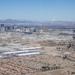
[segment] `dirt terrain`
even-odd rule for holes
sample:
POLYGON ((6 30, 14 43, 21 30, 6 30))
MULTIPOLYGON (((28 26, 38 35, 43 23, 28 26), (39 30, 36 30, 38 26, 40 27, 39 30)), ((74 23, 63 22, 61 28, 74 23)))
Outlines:
POLYGON ((74 49, 75 45, 73 44, 75 44, 73 40, 69 39, 71 40, 66 39, 64 40, 57 40, 59 39, 52 40, 48 38, 51 38, 47 35, 43 36, 42 37, 42 41, 40 38, 41 36, 34 36, 38 39, 39 38, 40 40, 35 40, 33 36, 32 40, 31 37, 34 35, 28 35, 21 37, 23 36, 11 34, 6 35, 6 33, 2 33, 4 34, 0 34, 0 75, 75 75, 75 47, 74 49), (34 52, 41 52, 38 54, 33 55, 34 52), (30 55, 26 53, 31 53, 30 55), (46 38, 47 38, 49 39, 45 39, 46 38), (16 56, 19 55, 21 56, 16 56))

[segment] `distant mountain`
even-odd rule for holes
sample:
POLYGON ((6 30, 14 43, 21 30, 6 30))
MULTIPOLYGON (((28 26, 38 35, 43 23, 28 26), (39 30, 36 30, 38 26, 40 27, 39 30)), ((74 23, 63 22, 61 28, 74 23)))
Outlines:
POLYGON ((7 19, 5 20, 0 20, 0 23, 32 23, 32 21, 22 20, 24 21, 19 20, 7 19))
POLYGON ((8 19, 4 20, 0 20, 0 23, 9 23, 13 24, 16 23, 16 25, 21 25, 22 27, 22 25, 26 26, 24 25, 29 26, 30 25, 31 26, 35 26, 46 27, 50 27, 55 28, 53 27, 60 28, 65 28, 66 27, 70 28, 73 27, 71 28, 75 27, 75 22, 71 21, 50 21, 38 22, 25 20, 15 20, 11 19, 8 19), (23 22, 25 24, 22 24, 23 22), (18 23, 19 24, 17 24, 17 23, 18 23), (20 23, 21 23, 21 24, 20 24, 20 23))

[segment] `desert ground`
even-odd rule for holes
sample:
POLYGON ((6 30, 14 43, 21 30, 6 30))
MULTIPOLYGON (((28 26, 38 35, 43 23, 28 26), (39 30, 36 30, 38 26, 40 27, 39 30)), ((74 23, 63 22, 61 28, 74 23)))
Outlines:
MULTIPOLYGON (((70 36, 69 38, 65 38, 67 37, 66 35, 64 39, 61 38, 55 39, 56 37, 52 39, 53 38, 49 39, 49 35, 45 36, 41 35, 38 36, 38 40, 36 35, 35 37, 35 34, 33 38, 30 38, 34 35, 28 35, 24 36, 20 35, 13 35, 10 33, 9 32, 7 36, 6 33, 2 33, 4 34, 0 34, 0 75, 75 75, 75 53, 74 44, 74 40, 70 39, 70 36), (69 46, 67 45, 72 44, 74 45, 69 46), (41 37, 42 39, 39 38, 41 37), (35 40, 37 39, 38 41, 35 40), (45 39, 46 37, 46 41, 45 39)), ((56 35, 56 36, 60 37, 57 35, 56 35)))

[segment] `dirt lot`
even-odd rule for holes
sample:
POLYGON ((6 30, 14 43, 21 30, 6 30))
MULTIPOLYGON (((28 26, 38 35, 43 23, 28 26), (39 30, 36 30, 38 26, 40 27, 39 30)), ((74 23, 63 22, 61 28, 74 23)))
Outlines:
POLYGON ((69 52, 69 56, 72 56, 72 54, 74 55, 75 53, 70 51, 66 50, 66 46, 62 45, 61 47, 60 45, 58 46, 54 44, 55 45, 50 46, 48 42, 44 41, 46 42, 41 43, 43 42, 37 42, 31 43, 31 42, 27 44, 29 44, 33 45, 35 43, 37 45, 41 46, 43 48, 42 53, 41 55, 28 56, 18 57, 14 57, 10 58, 0 59, 0 75, 74 75, 75 71, 75 65, 74 61, 70 60, 72 58, 66 59, 68 58, 63 59, 64 53, 69 52))
MULTIPOLYGON (((46 40, 36 41, 38 40, 34 41, 34 38, 33 36, 32 38, 33 40, 31 41, 29 41, 28 37, 26 39, 26 36, 23 37, 25 38, 20 38, 23 36, 19 36, 18 38, 18 34, 16 37, 16 34, 12 36, 12 35, 1 34, 0 37, 0 51, 1 49, 0 53, 0 55, 2 50, 7 51, 8 51, 8 52, 12 50, 13 51, 14 49, 18 51, 20 51, 20 49, 27 47, 40 47, 42 48, 40 52, 42 52, 42 53, 38 55, 24 56, 18 57, 4 58, 0 58, 0 75, 75 75, 75 52, 73 48, 69 48, 69 49, 67 48, 68 40, 46 40), (27 39, 28 39, 28 41, 26 41, 27 39)), ((44 40, 46 38, 45 36, 44 40)), ((35 37, 37 38, 36 35, 35 37)), ((47 38, 49 39, 49 37, 47 38)), ((40 37, 39 38, 40 40, 40 37)))

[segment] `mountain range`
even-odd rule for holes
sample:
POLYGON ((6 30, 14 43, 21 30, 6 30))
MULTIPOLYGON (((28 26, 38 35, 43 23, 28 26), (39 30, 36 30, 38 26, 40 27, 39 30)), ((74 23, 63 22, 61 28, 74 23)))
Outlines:
POLYGON ((5 20, 0 20, 0 23, 9 23, 14 24, 15 22, 15 24, 19 23, 17 24, 21 23, 22 25, 22 23, 26 25, 33 25, 38 26, 36 25, 41 26, 71 26, 69 27, 74 26, 75 28, 75 21, 46 21, 40 22, 36 21, 38 22, 27 20, 15 20, 11 19, 7 19, 5 20))
POLYGON ((28 23, 33 21, 21 20, 16 20, 10 19, 6 19, 4 20, 0 20, 0 23, 28 23))

